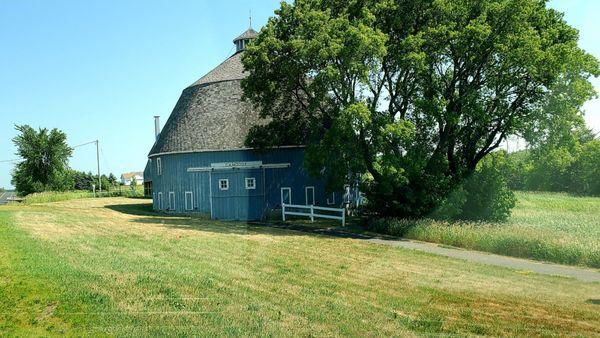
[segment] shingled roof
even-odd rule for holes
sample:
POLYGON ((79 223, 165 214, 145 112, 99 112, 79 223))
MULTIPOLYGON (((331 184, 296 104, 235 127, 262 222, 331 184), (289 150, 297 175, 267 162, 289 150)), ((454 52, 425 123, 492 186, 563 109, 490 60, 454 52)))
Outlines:
POLYGON ((227 59, 218 66, 202 77, 191 85, 190 87, 206 84, 224 81, 239 80, 243 79, 245 77, 243 64, 241 63, 241 59, 242 53, 237 53, 227 59))
POLYGON ((257 37, 259 33, 252 28, 250 28, 232 41, 235 43, 237 41, 245 39, 252 39, 257 37))
MULTIPOLYGON (((266 122, 259 118, 259 113, 250 103, 242 101, 241 79, 246 76, 241 60, 243 50, 230 57, 184 90, 158 138, 150 152, 149 157, 159 154, 179 152, 195 152, 238 149, 245 148, 244 143, 247 133, 252 126, 266 122)), ((252 28, 244 33, 239 37, 247 35, 258 34, 252 28)))

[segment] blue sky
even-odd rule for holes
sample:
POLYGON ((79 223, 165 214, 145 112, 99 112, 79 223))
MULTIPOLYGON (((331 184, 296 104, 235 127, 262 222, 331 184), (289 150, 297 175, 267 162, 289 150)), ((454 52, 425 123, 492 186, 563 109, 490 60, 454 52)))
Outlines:
MULTIPOLYGON (((0 161, 15 159, 12 138, 16 135, 14 124, 28 124, 34 127, 59 128, 67 133, 69 144, 75 145, 98 139, 102 150, 101 167, 103 173, 114 172, 118 177, 122 172, 143 170, 148 152, 153 142, 153 115, 160 115, 164 124, 183 89, 217 65, 233 52, 232 39, 248 28, 248 12, 252 9, 254 27, 259 29, 278 6, 279 0, 166 1, 122 1, 92 0, 88 1, 0 0, 0 161)), ((600 12, 600 0, 553 0, 549 5, 564 12, 569 23, 580 30, 582 47, 600 59, 600 51, 597 36, 600 32, 600 21, 594 17, 600 12)), ((96 172, 95 147, 87 146, 76 149, 70 163, 74 169, 96 172)), ((586 104, 587 121, 596 131, 600 131, 600 99, 586 104)), ((0 162, 0 187, 9 187, 12 165, 0 162)), ((600 81, 596 79, 594 85, 600 92, 600 81)))

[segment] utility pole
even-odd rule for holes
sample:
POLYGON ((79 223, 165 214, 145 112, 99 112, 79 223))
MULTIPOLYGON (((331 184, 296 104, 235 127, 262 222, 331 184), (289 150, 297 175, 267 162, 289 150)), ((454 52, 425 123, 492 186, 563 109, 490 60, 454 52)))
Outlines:
POLYGON ((98 183, 98 190, 100 194, 101 190, 101 187, 102 189, 101 182, 100 170, 99 151, 99 140, 94 140, 96 141, 92 141, 74 146, 71 148, 77 148, 95 143, 96 144, 97 160, 97 165, 98 183))
POLYGON ((96 140, 95 143, 96 143, 97 157, 97 166, 98 174, 99 192, 99 196, 101 196, 102 187, 101 182, 100 170, 99 153, 99 140, 96 140))

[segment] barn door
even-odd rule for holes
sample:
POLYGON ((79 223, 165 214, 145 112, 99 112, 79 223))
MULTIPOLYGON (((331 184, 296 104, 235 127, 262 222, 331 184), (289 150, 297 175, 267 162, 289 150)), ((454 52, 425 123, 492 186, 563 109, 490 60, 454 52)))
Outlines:
POLYGON ((262 218, 264 212, 265 204, 263 173, 263 169, 248 169, 235 171, 229 170, 215 171, 211 173, 212 209, 212 217, 215 219, 232 220, 257 220, 262 218))

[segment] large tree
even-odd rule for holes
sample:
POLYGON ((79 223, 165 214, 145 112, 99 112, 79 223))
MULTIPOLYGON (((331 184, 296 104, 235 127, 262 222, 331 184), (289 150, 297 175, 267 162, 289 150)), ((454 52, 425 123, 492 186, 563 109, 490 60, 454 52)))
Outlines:
POLYGON ((598 67, 597 62, 577 46, 578 32, 564 22, 561 13, 546 7, 546 2, 541 0, 296 0, 294 4, 283 3, 244 54, 243 62, 250 75, 242 82, 246 98, 260 107, 262 116, 271 120, 267 125, 253 128, 246 141, 249 146, 261 148, 285 144, 307 144, 306 166, 314 174, 325 178, 331 187, 339 187, 343 182, 360 180, 372 206, 384 215, 421 216, 428 213, 467 177, 473 173, 479 161, 499 146, 506 137, 528 131, 543 118, 544 99, 563 73, 574 70, 584 82, 598 67), (585 67, 568 67, 582 58, 586 58, 585 67))
POLYGON ((60 190, 72 188, 73 183, 68 170, 68 160, 71 155, 73 150, 66 144, 66 135, 62 132, 56 129, 49 131, 44 128, 37 131, 28 125, 15 126, 15 129, 21 133, 12 140, 17 148, 17 154, 22 159, 16 166, 13 172, 12 183, 16 188, 17 192, 22 195, 48 190, 60 190))

